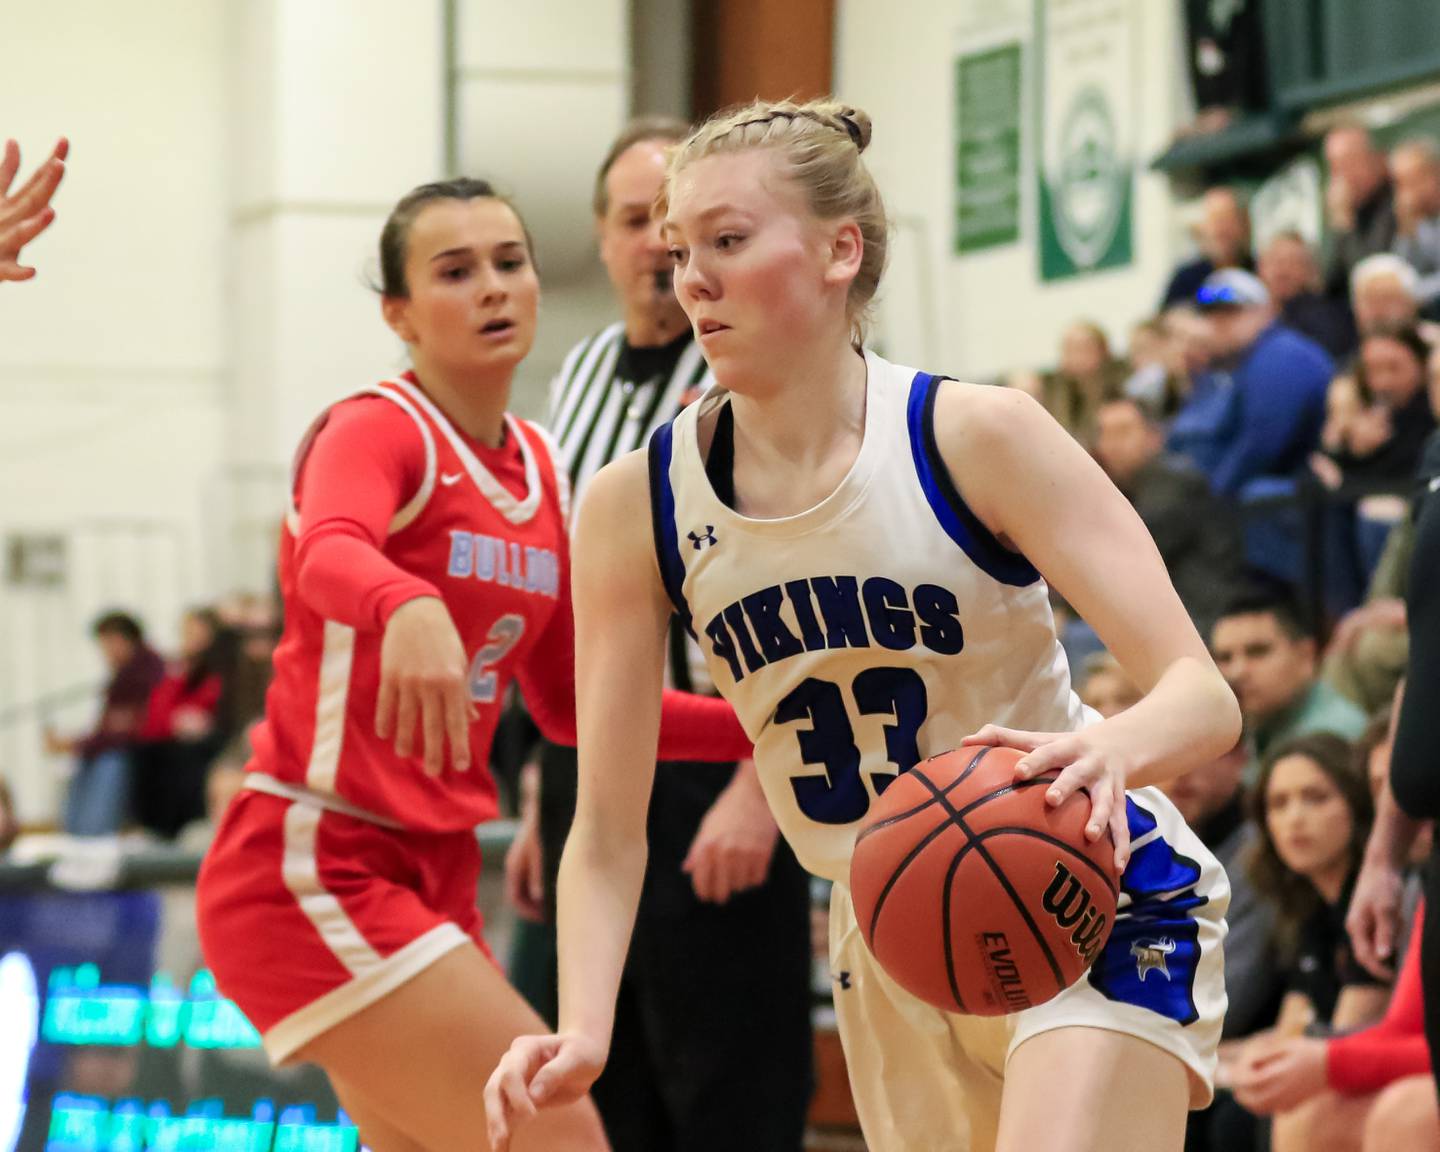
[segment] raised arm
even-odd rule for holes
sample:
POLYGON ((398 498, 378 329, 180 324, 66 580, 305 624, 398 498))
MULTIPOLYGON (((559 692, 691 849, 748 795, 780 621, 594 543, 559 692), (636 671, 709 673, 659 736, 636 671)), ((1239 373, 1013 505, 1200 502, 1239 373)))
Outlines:
POLYGON ((644 454, 631 454, 602 470, 591 483, 575 532, 576 677, 579 739, 579 787, 576 817, 562 858, 559 877, 560 1031, 555 1036, 518 1038, 485 1087, 490 1139, 496 1152, 505 1152, 515 1129, 539 1107, 571 1101, 583 1095, 602 1071, 609 1048, 617 993, 647 861, 646 818, 654 774, 669 605, 657 569, 648 514, 648 477, 644 454))
POLYGON ((971 741, 1007 744, 1030 752, 1017 767, 1027 777, 1054 767, 1064 771, 1048 794, 1055 804, 1082 786, 1090 793, 1095 815, 1087 832, 1096 839, 1109 824, 1123 863, 1128 843, 1122 790, 1156 783, 1215 759, 1233 747, 1240 734, 1239 708, 1175 592, 1158 551, 1135 511, 1095 463, 1032 399, 1012 391, 945 383, 936 400, 935 424, 938 447, 958 490, 978 518, 1002 542, 1020 551, 1091 625, 1145 696, 1120 715, 1077 733, 1021 733, 987 726, 971 741))

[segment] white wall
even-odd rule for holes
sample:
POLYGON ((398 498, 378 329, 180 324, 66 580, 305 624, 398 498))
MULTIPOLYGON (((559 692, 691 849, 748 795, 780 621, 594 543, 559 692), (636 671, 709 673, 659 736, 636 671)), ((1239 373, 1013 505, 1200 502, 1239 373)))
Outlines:
MULTIPOLYGON (((82 627, 106 603, 139 607, 163 639, 173 638, 180 605, 206 590, 211 580, 199 542, 206 531, 206 487, 219 453, 223 383, 224 150, 219 125, 223 102, 224 46, 217 2, 66 0, 59 4, 5 6, 5 65, 0 70, 0 133, 21 140, 27 174, 62 133, 72 138, 71 170, 56 199, 57 224, 27 251, 40 273, 33 283, 0 286, 0 537, 20 530, 58 532, 70 541, 70 582, 62 592, 41 592, 0 585, 0 710, 102 674, 82 627)), ((14 775, 22 817, 44 817, 52 810, 56 781, 37 760, 34 727, 0 729, 0 771, 14 775)))
MULTIPOLYGON (((59 0, 6 7, 0 87, 0 134, 21 140, 28 173, 62 132, 72 138, 71 170, 56 200, 57 225, 26 252, 41 272, 31 284, 0 286, 0 545, 13 532, 59 535, 67 540, 70 577, 62 589, 0 587, 0 774, 12 780, 24 821, 57 818, 62 765, 41 756, 39 716, 22 705, 105 676, 85 629, 98 610, 113 605, 138 610, 163 649, 173 645, 182 608, 240 587, 267 588, 287 462, 304 427, 326 403, 403 366, 403 347, 384 326, 371 288, 379 230, 393 202, 415 184, 446 175, 446 131, 454 129, 460 169, 493 178, 516 196, 539 243, 544 293, 537 346, 516 380, 515 409, 540 415, 548 382, 572 343, 614 318, 608 285, 594 255, 589 206, 592 172, 629 109, 629 0, 459 0, 456 43, 446 44, 442 4, 433 0, 59 0), (446 124, 447 84, 453 81, 456 124, 446 124)), ((94 708, 85 691, 51 716, 66 728, 83 727, 94 708)))
POLYGON ((460 166, 466 174, 488 178, 516 201, 536 242, 543 294, 535 347, 518 372, 512 406, 525 416, 543 416, 548 383, 575 342, 615 319, 608 282, 597 264, 590 204, 594 172, 630 109, 629 3, 625 0, 532 0, 521 6, 506 0, 460 0, 456 54, 457 143, 460 166))
MULTIPOLYGON (((1173 264, 1182 251, 1167 181, 1142 168, 1170 139, 1184 100, 1179 38, 1179 5, 1171 0, 1136 0, 1136 94, 1140 170, 1136 185, 1134 263, 1129 267, 1050 284, 1040 283, 1034 221, 1034 116, 1028 105, 1024 119, 1027 155, 1020 243, 957 258, 952 253, 954 113, 953 75, 957 5, 951 0, 903 0, 904 20, 893 6, 862 0, 840 0, 837 23, 836 86, 840 96, 866 110, 874 121, 874 139, 866 155, 899 228, 892 267, 897 282, 881 290, 904 300, 903 316, 890 327, 903 335, 901 344, 886 348, 895 357, 972 378, 988 377, 1010 367, 1053 365, 1062 328, 1078 316, 1095 319, 1107 329, 1115 346, 1122 349, 1129 326, 1152 311, 1173 264)), ((993 0, 965 0, 966 4, 997 6, 993 0)), ((1027 68, 1035 59, 1027 44, 1027 68)))

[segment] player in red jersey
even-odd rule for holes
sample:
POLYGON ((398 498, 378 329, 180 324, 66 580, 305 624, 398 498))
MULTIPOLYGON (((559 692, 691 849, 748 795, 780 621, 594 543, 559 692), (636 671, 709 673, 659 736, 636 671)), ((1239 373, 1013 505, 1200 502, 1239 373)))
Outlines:
MULTIPOLYGON (((380 238, 383 310, 388 325, 407 343, 415 369, 332 406, 312 427, 299 451, 279 560, 286 626, 244 790, 231 805, 200 876, 198 896, 202 945, 221 988, 260 1030, 272 1061, 308 1060, 325 1067, 344 1106, 376 1152, 485 1147, 482 1085, 511 1041, 541 1024, 485 953, 475 899, 480 860, 473 826, 497 815, 495 786, 485 766, 502 699, 513 677, 548 737, 573 744, 576 723, 564 476, 542 431, 506 413, 513 372, 532 345, 539 291, 527 233, 515 210, 482 181, 457 180, 420 187, 398 202, 380 238)), ((660 754, 667 758, 734 760, 751 751, 735 717, 722 702, 671 694, 664 705, 660 754)), ((597 1149, 607 1146, 595 1109, 584 1100, 537 1123, 529 1148, 597 1149)))

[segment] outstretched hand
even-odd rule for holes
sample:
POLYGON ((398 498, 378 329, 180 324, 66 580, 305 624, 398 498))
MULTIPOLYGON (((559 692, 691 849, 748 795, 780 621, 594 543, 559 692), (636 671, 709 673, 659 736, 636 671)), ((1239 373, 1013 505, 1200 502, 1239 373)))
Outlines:
POLYGON ((0 282, 28 280, 35 275, 35 268, 19 264, 20 253, 24 246, 46 229, 56 216, 50 201, 65 172, 65 159, 68 154, 68 140, 61 138, 48 158, 13 195, 9 190, 20 167, 20 150, 17 141, 7 139, 0 162, 0 282))

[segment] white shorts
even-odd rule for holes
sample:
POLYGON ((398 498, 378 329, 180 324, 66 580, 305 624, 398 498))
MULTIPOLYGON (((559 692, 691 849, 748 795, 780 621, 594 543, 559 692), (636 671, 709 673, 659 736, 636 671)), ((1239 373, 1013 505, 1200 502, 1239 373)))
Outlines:
POLYGON ((857 1111, 869 1152, 988 1152, 996 1141, 1006 1060, 1024 1040, 1057 1028, 1084 1026, 1134 1035, 1181 1059, 1191 1075, 1190 1107, 1203 1108, 1212 1098, 1217 1049, 1226 1005, 1222 949, 1230 888, 1223 869, 1161 792, 1149 788, 1130 791, 1129 815, 1132 847, 1111 936, 1087 975, 1046 1003, 1007 1017, 974 1017, 942 1012, 904 991, 879 968, 857 925, 848 888, 837 884, 831 894, 830 949, 835 1009, 857 1111))

